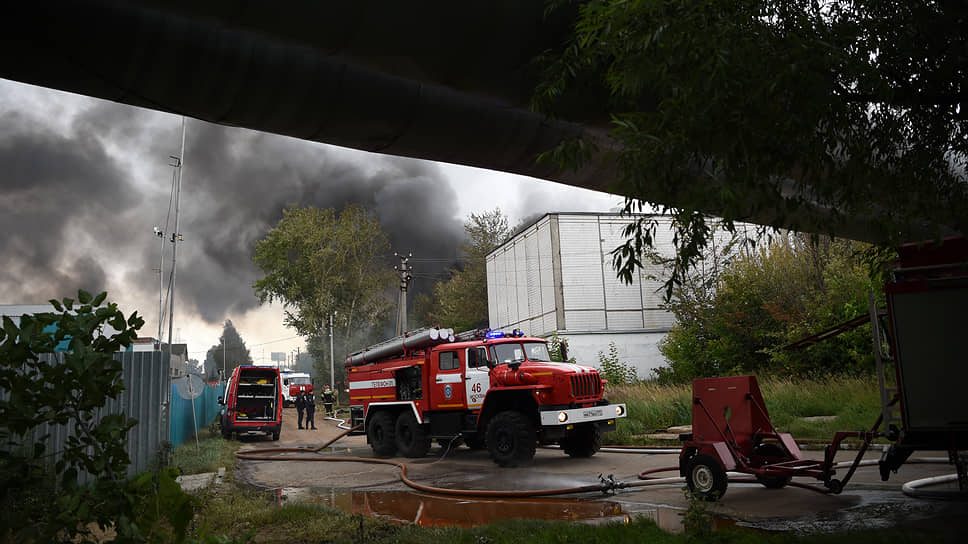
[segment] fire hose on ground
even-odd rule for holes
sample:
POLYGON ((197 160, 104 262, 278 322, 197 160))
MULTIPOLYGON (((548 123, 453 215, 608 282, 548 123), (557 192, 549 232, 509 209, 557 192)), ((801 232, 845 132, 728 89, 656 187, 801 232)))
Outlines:
MULTIPOLYGON (((492 498, 528 498, 598 492, 608 494, 616 490, 682 483, 685 478, 679 477, 654 478, 652 474, 679 470, 679 466, 651 469, 638 474, 639 481, 631 482, 616 481, 612 475, 599 475, 599 483, 566 488, 512 491, 506 490, 467 490, 436 487, 415 482, 407 476, 407 465, 402 462, 385 459, 361 457, 325 457, 317 455, 297 455, 279 456, 279 454, 316 454, 350 433, 362 427, 358 425, 344 431, 324 444, 315 448, 268 448, 235 452, 236 457, 243 460, 352 462, 390 465, 399 468, 401 481, 409 487, 422 492, 450 496, 492 498)), ((905 493, 912 496, 924 496, 925 492, 916 490, 918 487, 951 481, 950 475, 906 483, 903 488, 905 493)), ((626 453, 678 453, 679 449, 659 448, 602 448, 602 451, 616 450, 626 453)), ((829 493, 828 489, 791 481, 788 485, 823 493, 829 493)), ((947 459, 941 458, 908 459, 908 463, 947 463, 947 459)), ((758 483, 755 479, 734 477, 740 474, 730 472, 730 483, 758 483)), ((878 464, 876 460, 861 461, 860 466, 870 466, 878 464)), ((851 463, 837 463, 838 468, 851 463)))

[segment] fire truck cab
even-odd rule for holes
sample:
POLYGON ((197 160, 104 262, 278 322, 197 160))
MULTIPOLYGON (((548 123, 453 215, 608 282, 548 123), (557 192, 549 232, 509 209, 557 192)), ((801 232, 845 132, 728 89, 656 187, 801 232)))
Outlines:
POLYGON ((310 395, 314 394, 314 385, 311 376, 307 373, 301 372, 283 371, 281 374, 284 405, 289 406, 293 405, 300 392, 310 395))
POLYGON ((487 448, 493 460, 501 466, 515 466, 532 460, 537 444, 560 444, 565 453, 574 457, 590 457, 600 449, 602 432, 615 429, 615 420, 626 415, 625 404, 610 404, 603 396, 603 382, 596 369, 576 364, 552 362, 545 339, 498 331, 470 331, 454 337, 449 329, 432 329, 415 332, 350 355, 346 361, 353 426, 363 422, 368 441, 377 455, 386 457, 399 453, 407 457, 423 457, 434 440, 446 447, 462 441, 474 449, 487 448))

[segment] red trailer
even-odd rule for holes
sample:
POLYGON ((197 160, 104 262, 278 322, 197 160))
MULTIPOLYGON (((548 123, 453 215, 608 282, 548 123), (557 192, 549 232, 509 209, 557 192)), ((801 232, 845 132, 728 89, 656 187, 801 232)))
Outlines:
POLYGON ((872 431, 837 432, 831 445, 827 446, 823 461, 804 459, 802 453, 790 434, 777 432, 770 419, 755 376, 736 376, 693 380, 693 400, 692 433, 681 436, 683 446, 680 456, 680 474, 685 477, 689 489, 700 498, 714 500, 724 495, 728 481, 726 471, 742 472, 752 475, 767 488, 782 488, 795 476, 811 477, 821 481, 830 492, 839 493, 850 478, 870 443, 877 435, 876 428, 872 431), (849 437, 857 437, 864 441, 853 465, 842 481, 834 478, 834 457, 842 441, 849 437))
MULTIPOLYGON (((767 488, 783 487, 795 476, 816 478, 832 493, 841 493, 873 439, 882 436, 893 443, 879 461, 881 477, 884 481, 904 463, 914 450, 945 449, 956 468, 960 492, 968 492, 968 403, 963 402, 962 390, 968 378, 968 355, 959 340, 965 329, 963 314, 968 305, 968 240, 957 236, 938 243, 926 242, 901 246, 898 263, 884 289, 887 296, 887 311, 877 309, 871 300, 870 318, 877 373, 881 389, 881 415, 870 431, 837 432, 825 451, 823 460, 806 460, 791 436, 774 429, 754 376, 697 379, 693 383, 693 432, 684 436, 679 468, 691 491, 705 499, 721 497, 727 488, 727 470, 751 474, 767 488), (856 458, 842 479, 835 479, 834 457, 842 441, 851 436, 863 441, 856 458)), ((822 340, 866 321, 858 318, 788 346, 799 347, 822 340)))

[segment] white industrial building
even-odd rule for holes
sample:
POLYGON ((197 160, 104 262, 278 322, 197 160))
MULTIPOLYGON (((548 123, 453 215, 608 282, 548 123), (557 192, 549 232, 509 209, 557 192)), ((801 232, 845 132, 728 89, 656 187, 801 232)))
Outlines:
MULTIPOLYGON (((626 241, 622 231, 634 219, 620 214, 574 213, 548 213, 486 256, 489 325, 495 329, 520 329, 529 335, 547 337, 555 333, 568 340, 569 354, 583 364, 599 366, 599 352, 607 354, 611 341, 616 345, 621 362, 633 366, 641 379, 650 377, 653 369, 668 364, 656 346, 674 324, 674 316, 662 308, 665 271, 662 265, 646 263, 634 276, 630 285, 617 278, 612 265, 611 251, 626 241)), ((662 257, 674 256, 670 217, 652 216, 660 222, 655 234, 655 248, 662 257)))

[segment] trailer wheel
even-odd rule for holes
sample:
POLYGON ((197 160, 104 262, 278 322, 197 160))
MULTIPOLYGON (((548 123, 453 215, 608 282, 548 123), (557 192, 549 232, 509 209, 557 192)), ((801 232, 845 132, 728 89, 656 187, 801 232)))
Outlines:
POLYGON ((836 495, 841 493, 843 489, 843 483, 838 479, 831 479, 825 484, 831 493, 836 495))
MULTIPOLYGON (((778 445, 771 443, 765 443, 758 446, 753 450, 753 454, 759 456, 776 458, 778 460, 784 460, 788 458, 784 450, 778 445)), ((791 481, 791 476, 772 476, 756 475, 757 481, 767 488, 772 489, 779 489, 784 487, 791 481)))
POLYGON ((722 497, 727 487, 727 474, 716 458, 705 454, 699 454, 690 459, 687 465, 686 478, 687 486, 692 493, 704 500, 713 501, 722 497))
POLYGON ((425 456, 430 448, 431 444, 431 440, 427 434, 425 428, 418 423, 412 411, 406 410, 401 412, 396 422, 395 431, 397 448, 405 457, 412 458, 420 458, 425 456))
POLYGON ((487 428, 486 443, 490 456, 501 467, 511 467, 530 462, 535 454, 537 439, 537 434, 531 421, 522 413, 515 411, 503 411, 494 416, 489 423, 487 428))
POLYGON ((375 454, 380 457, 390 457, 395 453, 397 448, 395 440, 394 423, 394 419, 392 414, 386 411, 379 411, 371 417, 370 421, 366 427, 367 438, 375 454))
POLYGON ((562 439, 560 444, 564 452, 571 457, 576 458, 587 458, 592 456, 600 450, 602 439, 602 434, 598 426, 594 424, 585 424, 577 426, 574 430, 570 432, 562 439))

